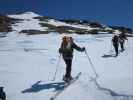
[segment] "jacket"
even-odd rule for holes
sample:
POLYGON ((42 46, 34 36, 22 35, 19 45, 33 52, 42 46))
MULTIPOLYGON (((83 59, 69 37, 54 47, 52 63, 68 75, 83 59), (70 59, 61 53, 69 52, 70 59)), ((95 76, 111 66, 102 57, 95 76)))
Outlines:
POLYGON ((62 54, 63 58, 66 59, 72 59, 73 57, 73 50, 75 49, 82 52, 83 50, 84 52, 85 48, 82 48, 78 46, 73 42, 72 42, 69 49, 68 47, 67 49, 67 47, 62 44, 64 43, 62 43, 60 48, 59 49, 59 53, 62 54))

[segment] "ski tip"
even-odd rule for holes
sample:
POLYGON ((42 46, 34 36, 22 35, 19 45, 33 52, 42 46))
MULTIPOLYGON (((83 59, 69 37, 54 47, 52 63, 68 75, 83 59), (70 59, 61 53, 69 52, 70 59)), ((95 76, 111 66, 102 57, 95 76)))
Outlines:
POLYGON ((82 74, 82 72, 80 72, 79 71, 78 76, 82 74))

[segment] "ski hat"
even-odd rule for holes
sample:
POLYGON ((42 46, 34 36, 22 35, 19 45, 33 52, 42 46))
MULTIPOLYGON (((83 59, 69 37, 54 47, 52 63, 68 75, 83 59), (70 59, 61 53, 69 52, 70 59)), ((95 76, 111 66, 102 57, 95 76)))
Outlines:
POLYGON ((73 37, 70 35, 68 34, 64 34, 66 35, 62 35, 62 41, 69 42, 73 42, 73 37))
POLYGON ((63 33, 61 37, 63 38, 61 39, 67 39, 71 37, 69 34, 65 33, 63 33))

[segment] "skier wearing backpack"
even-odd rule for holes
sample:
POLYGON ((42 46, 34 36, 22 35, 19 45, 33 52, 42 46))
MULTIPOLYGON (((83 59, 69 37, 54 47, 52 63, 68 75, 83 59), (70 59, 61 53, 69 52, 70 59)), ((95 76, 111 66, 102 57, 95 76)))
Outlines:
POLYGON ((73 38, 68 36, 64 36, 62 39, 62 41, 61 45, 59 49, 59 53, 62 54, 64 62, 65 62, 66 66, 66 73, 64 77, 63 75, 63 80, 67 82, 69 82, 71 79, 72 81, 71 70, 73 55, 73 49, 75 49, 82 52, 85 51, 85 47, 82 48, 78 46, 74 43, 73 38))
POLYGON ((119 36, 116 34, 115 34, 112 39, 112 42, 115 50, 116 56, 115 54, 116 58, 118 56, 118 52, 119 42, 119 36))
POLYGON ((123 31, 120 35, 119 33, 119 41, 122 53, 125 49, 124 48, 125 39, 126 40, 128 40, 124 32, 123 31))

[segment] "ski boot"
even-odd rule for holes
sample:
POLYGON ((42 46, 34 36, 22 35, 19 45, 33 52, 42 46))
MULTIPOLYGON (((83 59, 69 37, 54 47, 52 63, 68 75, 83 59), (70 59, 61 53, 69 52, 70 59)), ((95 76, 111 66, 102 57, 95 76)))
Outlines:
POLYGON ((67 83, 71 81, 73 79, 71 75, 70 77, 63 76, 63 81, 67 82, 67 83))

